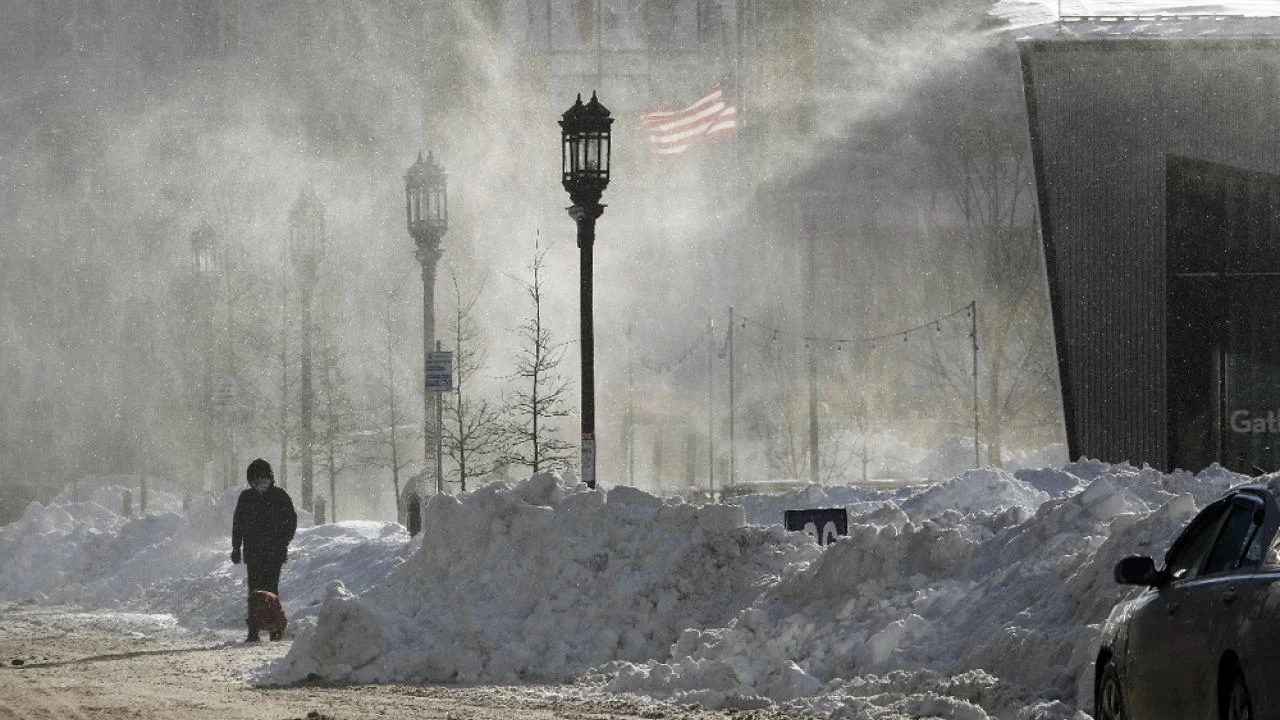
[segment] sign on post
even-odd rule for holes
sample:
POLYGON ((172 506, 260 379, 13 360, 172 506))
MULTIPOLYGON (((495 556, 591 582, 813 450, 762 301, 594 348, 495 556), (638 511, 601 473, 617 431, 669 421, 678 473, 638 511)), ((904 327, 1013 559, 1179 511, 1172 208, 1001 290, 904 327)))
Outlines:
POLYGON ((843 508, 814 509, 788 510, 784 511, 784 526, 789 531, 802 531, 814 537, 820 545, 826 545, 835 541, 837 537, 848 535, 847 509, 843 508))
POLYGON ((214 406, 221 409, 229 408, 233 403, 235 396, 235 383, 233 379, 226 377, 219 377, 214 379, 213 384, 212 401, 214 406))
POLYGON ((427 392, 444 392, 453 390, 453 372, 452 351, 437 351, 428 353, 425 365, 425 384, 427 392))
POLYGON ((585 483, 588 488, 595 489, 596 472, 596 441, 593 433, 585 433, 582 435, 581 454, 581 464, 582 476, 581 481, 585 483))

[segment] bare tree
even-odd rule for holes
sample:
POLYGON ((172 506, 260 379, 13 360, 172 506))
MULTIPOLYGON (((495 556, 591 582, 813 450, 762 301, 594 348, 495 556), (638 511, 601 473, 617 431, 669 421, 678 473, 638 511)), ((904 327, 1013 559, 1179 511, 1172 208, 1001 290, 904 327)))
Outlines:
POLYGON ((457 467, 457 481, 460 491, 466 492, 468 478, 483 477, 496 469, 502 445, 502 417, 500 409, 485 399, 476 399, 469 393, 470 381, 487 363, 487 349, 479 337, 479 331, 472 315, 476 302, 483 292, 485 281, 481 280, 469 294, 464 288, 456 270, 451 267, 450 273, 453 289, 454 311, 447 330, 453 335, 455 380, 453 393, 443 397, 443 412, 447 419, 442 428, 444 451, 457 467))
POLYGON ((400 476, 416 463, 417 454, 411 450, 421 441, 421 423, 406 414, 399 401, 402 371, 398 371, 395 362, 395 339, 398 334, 392 307, 393 291, 387 298, 382 324, 384 354, 380 361, 383 371, 377 380, 371 418, 367 425, 374 428, 363 435, 368 441, 361 464, 366 467, 374 467, 390 471, 393 492, 396 504, 397 518, 403 517, 400 476))
POLYGON ((859 465, 859 478, 865 483, 870 480, 869 467, 877 460, 876 449, 868 441, 879 421, 884 423, 885 407, 891 404, 888 398, 894 386, 879 356, 878 349, 864 342, 841 353, 832 370, 835 380, 829 394, 837 408, 836 416, 843 424, 843 428, 849 435, 847 440, 849 454, 859 465))
POLYGON ((506 407, 508 442, 509 448, 504 456, 504 463, 528 466, 535 473, 553 464, 569 465, 574 457, 574 446, 558 435, 557 419, 569 416, 570 383, 562 378, 557 370, 564 357, 566 343, 556 342, 542 318, 542 295, 541 274, 545 261, 545 253, 535 241, 534 257, 530 269, 532 280, 515 279, 524 287, 531 306, 531 314, 515 332, 522 343, 518 354, 516 370, 512 376, 517 382, 506 407))
MULTIPOLYGON (((957 226, 940 219, 946 208, 932 201, 930 217, 938 267, 951 270, 939 274, 932 299, 935 305, 955 307, 976 299, 978 307, 977 338, 979 349, 979 433, 987 445, 987 463, 1000 465, 1007 431, 1043 429, 1054 421, 1052 347, 1032 184, 1032 174, 1027 144, 1013 121, 996 116, 974 124, 947 128, 946 140, 939 138, 932 154, 933 165, 951 207, 962 221, 957 226)), ((973 366, 971 345, 935 333, 919 362, 948 392, 954 420, 962 427, 972 427, 973 399, 973 366)))
POLYGON ((314 450, 325 467, 329 480, 328 512, 331 520, 336 522, 338 506, 336 495, 338 481, 342 474, 353 469, 356 464, 352 457, 356 426, 354 404, 350 396, 347 379, 342 369, 342 356, 331 294, 326 292, 323 296, 328 306, 319 329, 316 362, 320 383, 317 400, 321 413, 321 422, 314 450))
MULTIPOLYGON (((765 449, 765 457, 772 475, 783 479, 799 479, 809 477, 809 420, 805 370, 800 353, 804 340, 774 333, 762 336, 757 346, 760 362, 765 368, 762 388, 746 404, 748 428, 761 436, 765 449)), ((818 479, 821 483, 828 484, 842 480, 850 459, 844 423, 832 411, 830 403, 820 402, 818 479)))

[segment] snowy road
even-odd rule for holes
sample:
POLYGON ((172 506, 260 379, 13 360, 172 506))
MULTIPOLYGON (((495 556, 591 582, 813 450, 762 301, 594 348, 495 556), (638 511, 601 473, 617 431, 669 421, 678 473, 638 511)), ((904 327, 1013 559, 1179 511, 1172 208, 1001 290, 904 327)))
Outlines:
MULTIPOLYGON (((194 633, 175 628, 168 616, 74 611, 63 608, 9 606, 0 609, 0 719, 159 718, 170 720, 302 719, 313 712, 335 720, 407 717, 448 720, 494 720, 514 718, 576 720, 718 720, 743 714, 694 710, 647 700, 580 701, 556 699, 534 687, 510 688, 406 685, 262 687, 251 682, 250 671, 285 654, 291 642, 244 645, 232 631, 194 633)), ((789 716, 771 711, 752 711, 751 717, 760 720, 784 720, 789 716)))

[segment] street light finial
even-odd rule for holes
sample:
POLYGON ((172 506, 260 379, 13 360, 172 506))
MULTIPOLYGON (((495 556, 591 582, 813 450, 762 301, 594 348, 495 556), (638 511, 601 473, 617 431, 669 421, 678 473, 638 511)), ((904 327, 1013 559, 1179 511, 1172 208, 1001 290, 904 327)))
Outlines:
POLYGON ((417 156, 417 161, 420 162, 422 161, 422 153, 420 149, 417 156))

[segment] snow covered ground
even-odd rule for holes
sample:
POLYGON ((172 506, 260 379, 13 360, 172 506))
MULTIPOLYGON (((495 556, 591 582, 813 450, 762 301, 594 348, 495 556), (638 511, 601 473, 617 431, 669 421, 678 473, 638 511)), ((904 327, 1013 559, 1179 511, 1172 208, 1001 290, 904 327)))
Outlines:
MULTIPOLYGON (((486 683, 561 682, 563 695, 627 693, 717 707, 758 707, 771 704, 831 718, 1079 718, 1089 707, 1090 680, 1099 624, 1127 591, 1110 580, 1115 560, 1134 551, 1158 555, 1196 509, 1244 478, 1215 468, 1195 475, 1079 461, 1058 469, 978 469, 930 486, 892 490, 813 486, 784 495, 748 496, 731 505, 693 505, 622 486, 592 492, 552 474, 430 500, 424 533, 413 540, 395 523, 356 522, 300 528, 281 582, 295 640, 286 657, 256 671, 263 682, 291 683, 314 676, 328 680, 486 683), (804 535, 780 528, 784 509, 845 506, 850 512, 850 536, 824 549, 804 535)), ((151 613, 190 631, 238 631, 243 615, 243 567, 229 565, 227 535, 235 494, 195 500, 186 513, 164 487, 153 488, 148 516, 129 519, 118 515, 119 478, 82 484, 79 504, 65 495, 48 507, 32 503, 20 521, 0 528, 0 602, 74 603, 89 610, 151 613)))

